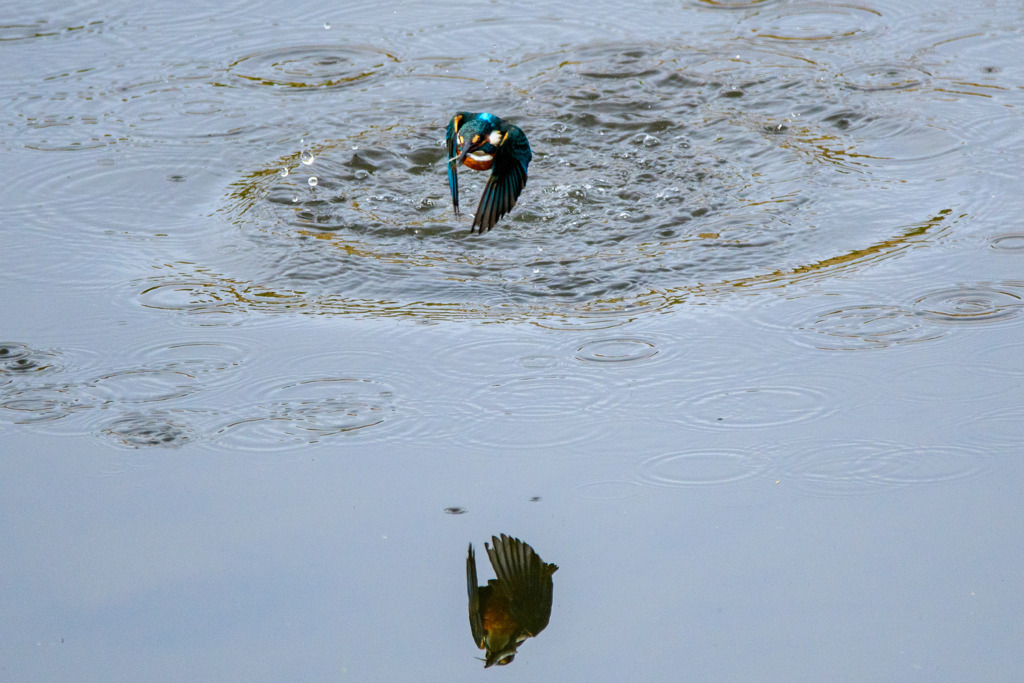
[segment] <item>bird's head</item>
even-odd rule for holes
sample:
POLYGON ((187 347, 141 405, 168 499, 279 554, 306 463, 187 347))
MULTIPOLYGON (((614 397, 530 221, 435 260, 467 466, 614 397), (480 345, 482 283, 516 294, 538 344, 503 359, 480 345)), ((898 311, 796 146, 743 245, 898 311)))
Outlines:
POLYGON ((493 164, 494 155, 504 136, 496 127, 494 118, 489 115, 482 115, 464 123, 459 129, 456 136, 456 147, 458 154, 455 159, 458 165, 464 164, 476 170, 485 170, 493 164))
POLYGON ((517 652, 518 646, 527 639, 528 635, 518 629, 514 632, 501 634, 489 633, 485 641, 486 652, 485 669, 495 665, 503 666, 512 662, 517 652))

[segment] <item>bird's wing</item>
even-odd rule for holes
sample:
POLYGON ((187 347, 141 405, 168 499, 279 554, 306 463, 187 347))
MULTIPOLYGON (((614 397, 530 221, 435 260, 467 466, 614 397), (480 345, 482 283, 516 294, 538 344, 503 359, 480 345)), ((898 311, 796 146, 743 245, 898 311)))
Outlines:
POLYGON ((482 234, 492 228, 500 218, 514 207, 527 181, 527 168, 533 156, 525 135, 518 127, 511 125, 496 150, 491 174, 486 184, 477 209, 472 229, 482 234))
POLYGON ((553 583, 551 576, 557 569, 556 565, 544 563, 529 545, 519 540, 502 534, 500 538, 492 536, 493 548, 487 546, 487 551, 499 583, 508 595, 512 616, 531 636, 535 636, 547 626, 552 605, 553 583))
POLYGON ((470 543, 466 566, 467 586, 469 601, 469 620, 474 641, 478 647, 483 647, 484 633, 480 604, 481 600, 477 579, 475 556, 472 544, 470 543))
POLYGON ((459 214, 457 162, 452 160, 456 155, 457 146, 456 142, 458 130, 466 119, 466 112, 458 112, 453 117, 448 124, 446 129, 447 157, 447 172, 449 185, 453 203, 454 214, 459 214))

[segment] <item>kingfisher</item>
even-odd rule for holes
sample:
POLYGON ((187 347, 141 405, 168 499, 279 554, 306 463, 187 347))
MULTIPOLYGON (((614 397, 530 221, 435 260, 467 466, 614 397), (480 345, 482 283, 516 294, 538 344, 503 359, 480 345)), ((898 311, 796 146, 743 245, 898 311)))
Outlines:
POLYGON ((473 170, 491 170, 476 212, 471 231, 481 234, 491 229, 501 217, 513 208, 527 181, 527 171, 533 153, 522 129, 489 113, 457 112, 446 127, 448 178, 455 215, 459 214, 458 180, 457 173, 458 167, 463 164, 473 170))
POLYGON ((513 661, 519 645, 529 637, 535 637, 547 626, 551 612, 553 587, 552 574, 559 568, 555 565, 543 562, 529 544, 503 534, 499 538, 492 536, 493 548, 484 543, 497 578, 488 581, 486 586, 478 586, 473 545, 469 545, 466 569, 469 600, 469 617, 473 638, 478 647, 486 651, 485 669, 495 664, 506 665, 513 661))

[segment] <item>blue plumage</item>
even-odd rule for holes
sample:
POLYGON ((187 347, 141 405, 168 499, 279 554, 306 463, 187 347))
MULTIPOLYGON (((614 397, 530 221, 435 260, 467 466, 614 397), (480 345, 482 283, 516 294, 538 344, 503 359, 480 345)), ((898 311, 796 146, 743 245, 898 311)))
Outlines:
POLYGON ((532 154, 527 138, 521 129, 489 113, 457 112, 446 128, 448 159, 448 179, 455 213, 459 214, 458 183, 457 168, 462 165, 474 170, 491 170, 477 209, 471 232, 484 233, 491 229, 499 219, 514 207, 527 181, 527 172, 532 154))

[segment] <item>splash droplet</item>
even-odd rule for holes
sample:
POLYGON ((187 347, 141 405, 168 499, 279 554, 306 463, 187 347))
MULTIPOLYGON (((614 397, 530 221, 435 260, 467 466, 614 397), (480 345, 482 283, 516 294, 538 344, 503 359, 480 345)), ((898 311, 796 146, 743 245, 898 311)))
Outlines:
POLYGON ((302 164, 306 165, 310 165, 314 162, 314 157, 312 153, 308 151, 303 150, 300 155, 300 160, 302 164))
POLYGON ((283 167, 280 172, 280 176, 282 177, 286 177, 288 176, 290 171, 287 167, 283 167))
POLYGON ((332 25, 328 22, 324 22, 324 29, 326 30, 330 30, 331 26, 332 25))
POLYGON ((318 180, 316 176, 310 176, 308 179, 308 183, 310 187, 314 187, 318 184, 318 180))

